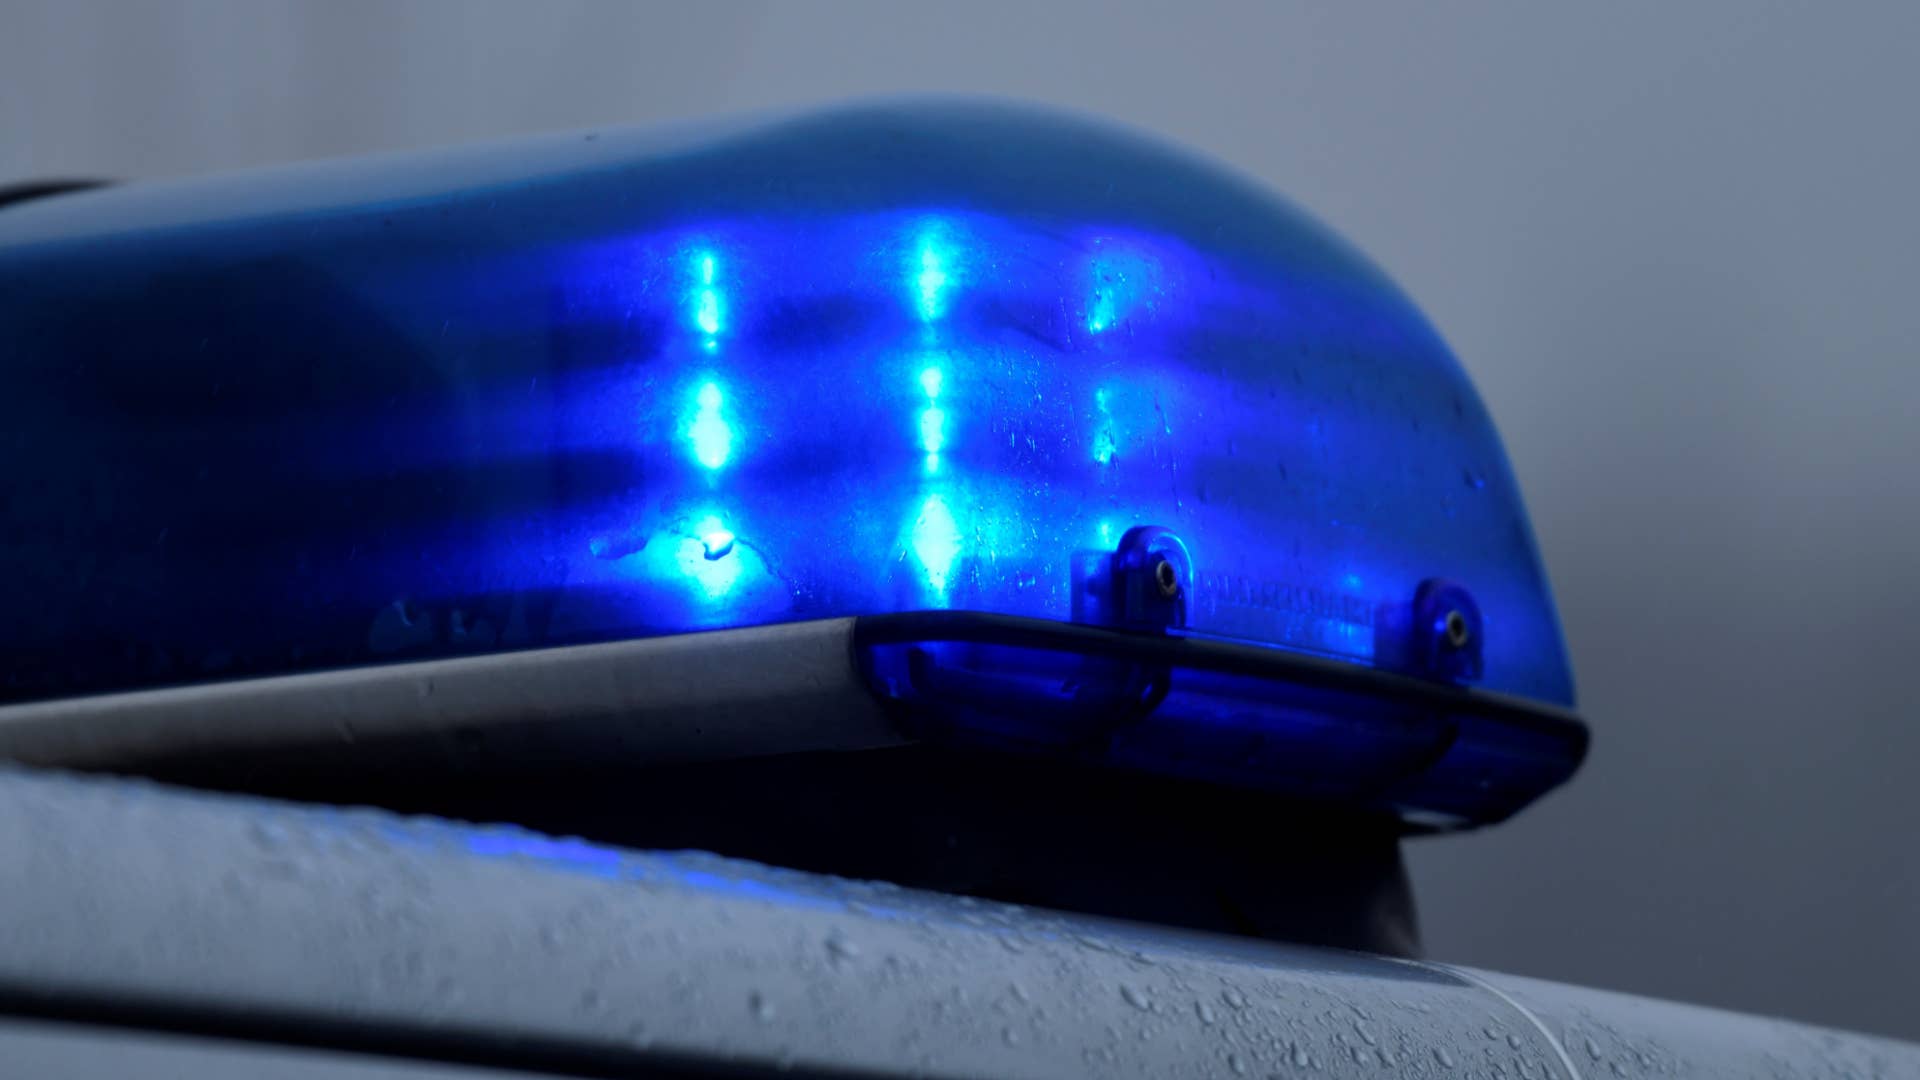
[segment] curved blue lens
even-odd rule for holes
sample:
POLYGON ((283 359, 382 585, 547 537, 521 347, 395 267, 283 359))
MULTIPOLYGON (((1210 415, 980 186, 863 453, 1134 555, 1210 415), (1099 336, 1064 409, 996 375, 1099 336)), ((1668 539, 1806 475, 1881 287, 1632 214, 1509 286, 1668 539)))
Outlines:
POLYGON ((1569 666, 1521 502, 1494 428, 1459 367, 1419 313, 1356 253, 1291 209, 1214 168, 1094 124, 990 106, 900 106, 650 136, 606 136, 109 191, 0 212, 0 337, 9 352, 0 396, 6 531, 0 561, 17 617, 0 626, 4 697, 18 699, 391 659, 850 615, 942 609, 1114 624, 1095 592, 1129 529, 1155 526, 1182 546, 1172 633, 1263 645, 1561 704, 1573 701, 1569 666), (1472 662, 1434 657, 1455 617, 1472 662))

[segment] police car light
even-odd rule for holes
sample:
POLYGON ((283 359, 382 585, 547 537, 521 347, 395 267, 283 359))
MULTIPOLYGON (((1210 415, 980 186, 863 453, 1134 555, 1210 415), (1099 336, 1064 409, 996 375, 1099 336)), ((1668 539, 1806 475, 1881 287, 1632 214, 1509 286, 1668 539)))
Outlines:
POLYGON ((1296 211, 1218 169, 1095 123, 1003 106, 913 103, 655 134, 605 134, 106 191, 0 213, 0 340, 7 342, 5 571, 19 617, 0 629, 1 699, 18 703, 214 680, 851 617, 858 675, 916 737, 1058 753, 1469 824, 1506 816, 1572 774, 1587 744, 1547 583, 1501 443, 1463 372, 1419 313, 1362 257, 1296 211))

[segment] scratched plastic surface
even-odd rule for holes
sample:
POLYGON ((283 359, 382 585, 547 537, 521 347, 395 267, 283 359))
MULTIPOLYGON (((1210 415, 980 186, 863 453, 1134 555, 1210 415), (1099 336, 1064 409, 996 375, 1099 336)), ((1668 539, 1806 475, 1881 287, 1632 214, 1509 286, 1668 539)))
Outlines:
POLYGON ((1191 631, 1383 666, 1381 635, 1426 578, 1447 578, 1469 589, 1484 618, 1484 688, 1570 705, 1572 676, 1521 500, 1490 419, 1449 351, 1410 303, 1361 257, 1294 209, 1217 168, 1104 125, 996 106, 919 103, 643 134, 613 133, 107 190, 0 212, 0 484, 6 492, 0 562, 16 617, 0 627, 0 697, 17 699, 376 661, 879 612, 956 608, 1069 620, 1076 553, 1109 550, 1132 525, 1171 528, 1192 553, 1191 631))

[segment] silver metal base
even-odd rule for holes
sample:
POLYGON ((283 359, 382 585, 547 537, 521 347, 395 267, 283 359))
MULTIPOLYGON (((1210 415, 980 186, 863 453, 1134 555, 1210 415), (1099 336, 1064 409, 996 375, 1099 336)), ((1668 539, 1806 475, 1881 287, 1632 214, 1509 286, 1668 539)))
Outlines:
POLYGON ((853 620, 846 618, 454 659, 437 660, 12 705, 0 709, 0 757, 32 765, 88 769, 132 769, 155 762, 243 754, 258 762, 289 754, 361 755, 376 747, 385 761, 394 753, 511 755, 556 761, 586 755, 650 762, 713 760, 804 751, 863 749, 906 742, 859 679, 851 656, 853 620))

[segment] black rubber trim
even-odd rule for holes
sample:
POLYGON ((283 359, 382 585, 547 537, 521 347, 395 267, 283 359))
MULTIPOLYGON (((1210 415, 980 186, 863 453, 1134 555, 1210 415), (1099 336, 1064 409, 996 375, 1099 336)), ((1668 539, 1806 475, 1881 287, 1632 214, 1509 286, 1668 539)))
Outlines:
POLYGON ((1489 691, 1435 683, 1400 674, 1273 648, 1199 638, 1145 635, 1049 620, 977 612, 937 610, 862 616, 856 619, 852 637, 857 654, 864 656, 870 646, 942 642, 991 644, 1106 657, 1132 663, 1162 665, 1270 680, 1315 689, 1352 694, 1459 716, 1475 716, 1560 738, 1576 748, 1575 767, 1585 756, 1591 736, 1576 712, 1559 706, 1489 691))

